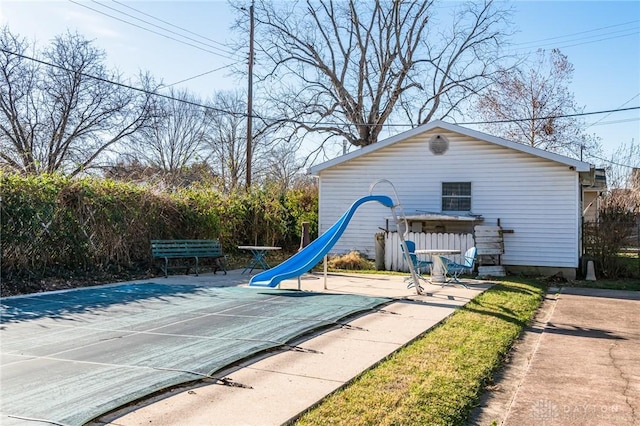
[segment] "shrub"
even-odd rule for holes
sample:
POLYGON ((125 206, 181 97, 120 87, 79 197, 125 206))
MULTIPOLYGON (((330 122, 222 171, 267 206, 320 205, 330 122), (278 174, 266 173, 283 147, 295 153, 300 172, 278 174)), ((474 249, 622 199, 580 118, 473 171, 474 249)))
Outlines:
POLYGON ((328 262, 328 267, 333 269, 356 270, 371 270, 375 269, 374 263, 370 260, 366 258, 360 253, 356 251, 352 251, 349 253, 344 255, 331 258, 328 262))
POLYGON ((585 254, 594 259, 596 270, 608 278, 622 278, 631 276, 632 271, 628 269, 628 264, 618 256, 624 247, 633 245, 633 241, 638 239, 637 233, 640 228, 638 221, 640 217, 640 197, 638 193, 628 190, 616 190, 606 197, 600 210, 598 221, 594 223, 584 223, 584 240, 585 254))
POLYGON ((309 232, 311 241, 318 237, 318 189, 315 182, 307 182, 306 184, 297 186, 286 193, 286 197, 284 203, 291 216, 289 227, 294 233, 293 238, 299 240, 301 236, 303 222, 309 222, 309 232))
POLYGON ((2 274, 14 270, 33 270, 49 267, 61 261, 60 250, 56 249, 53 243, 64 244, 68 230, 74 224, 68 223, 65 229, 61 224, 64 213, 57 204, 57 197, 61 190, 68 184, 68 180, 57 176, 45 176, 41 177, 10 175, 1 174, 0 179, 0 192, 2 203, 0 207, 1 235, 2 274))
MULTIPOLYGON (((0 197, 2 280, 63 276, 69 272, 135 269, 149 269, 152 265, 150 239, 219 239, 227 253, 233 253, 239 244, 259 244, 280 245, 286 249, 297 248, 299 241, 299 222, 313 220, 318 213, 304 210, 308 208, 317 209, 317 192, 312 188, 297 188, 291 195, 272 188, 254 188, 225 195, 202 185, 172 191, 106 179, 90 178, 72 179, 54 175, 28 176, 0 173, 0 197)), ((315 220, 311 229, 318 229, 315 220)))

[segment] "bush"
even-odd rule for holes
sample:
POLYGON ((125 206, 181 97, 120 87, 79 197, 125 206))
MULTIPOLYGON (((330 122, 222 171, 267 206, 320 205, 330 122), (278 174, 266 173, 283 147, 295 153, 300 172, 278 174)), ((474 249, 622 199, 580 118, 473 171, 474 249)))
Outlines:
POLYGON ((356 251, 351 251, 350 253, 340 256, 334 257, 329 260, 327 264, 328 267, 333 269, 354 270, 371 270, 375 269, 374 262, 366 258, 360 253, 356 251))
MULTIPOLYGON (((0 174, 0 194, 2 201, 0 208, 1 230, 2 280, 23 279, 38 279, 65 275, 71 272, 137 269, 150 269, 153 263, 150 251, 150 239, 219 239, 227 253, 234 253, 240 244, 260 244, 279 245, 286 249, 298 248, 300 234, 299 223, 316 219, 316 211, 310 212, 305 208, 317 209, 317 191, 314 186, 296 189, 286 193, 272 189, 256 188, 225 195, 202 185, 173 191, 104 179, 92 178, 71 179, 59 176, 24 176, 12 174, 0 174)), ((318 229, 316 220, 311 229, 318 229)))
POLYGON ((594 259, 596 270, 606 278, 623 278, 632 276, 633 271, 629 270, 628 263, 619 257, 623 248, 637 244, 640 214, 640 196, 635 192, 628 190, 617 190, 606 197, 599 212, 598 222, 584 224, 584 250, 586 255, 594 259))

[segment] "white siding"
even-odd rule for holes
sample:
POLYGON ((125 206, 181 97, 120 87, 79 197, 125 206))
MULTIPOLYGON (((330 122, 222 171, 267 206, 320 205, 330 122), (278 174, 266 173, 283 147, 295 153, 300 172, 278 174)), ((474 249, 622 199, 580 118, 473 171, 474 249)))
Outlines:
MULTIPOLYGON (((320 196, 319 225, 321 233, 332 225, 355 200, 367 194, 370 184, 379 179, 389 179, 398 191, 399 201, 407 213, 417 210, 441 212, 441 183, 455 181, 472 182, 472 213, 483 215, 485 224, 495 224, 499 217, 503 229, 513 229, 515 233, 505 235, 505 252, 502 264, 509 265, 563 267, 578 267, 579 209, 578 174, 567 165, 477 139, 455 133, 445 133, 450 142, 449 150, 443 155, 435 156, 428 150, 427 140, 438 131, 431 131, 320 171, 320 196)), ((385 219, 391 215, 389 209, 375 203, 369 203, 360 207, 344 234, 334 248, 333 253, 343 253, 355 249, 374 257, 374 234, 385 227, 385 219)), ((375 193, 393 196, 393 190, 382 182, 375 189, 375 193)))

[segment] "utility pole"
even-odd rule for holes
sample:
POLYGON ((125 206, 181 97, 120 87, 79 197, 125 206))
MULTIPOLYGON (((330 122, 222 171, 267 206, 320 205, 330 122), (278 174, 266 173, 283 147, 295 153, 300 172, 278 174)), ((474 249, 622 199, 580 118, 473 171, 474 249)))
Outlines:
POLYGON ((249 189, 251 185, 252 165, 252 105, 253 101, 252 90, 254 53, 254 0, 253 0, 249 9, 250 28, 249 39, 248 79, 247 117, 247 130, 246 153, 246 188, 249 189))

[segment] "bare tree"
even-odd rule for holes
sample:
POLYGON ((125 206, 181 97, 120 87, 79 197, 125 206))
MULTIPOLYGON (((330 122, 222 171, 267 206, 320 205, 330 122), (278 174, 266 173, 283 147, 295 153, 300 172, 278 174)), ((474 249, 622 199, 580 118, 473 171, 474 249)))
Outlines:
POLYGON ((633 139, 628 143, 621 143, 611 156, 607 163, 606 171, 608 187, 612 189, 633 189, 637 192, 640 192, 640 144, 633 139))
POLYGON ((270 150, 268 160, 266 163, 266 168, 263 169, 259 180, 263 182, 278 185, 281 191, 285 191, 293 187, 301 178, 301 173, 304 167, 304 163, 300 160, 296 154, 296 150, 292 150, 290 144, 280 143, 270 150))
POLYGON ((207 154, 205 152, 207 135, 211 120, 204 107, 198 105, 201 101, 187 91, 176 91, 171 89, 166 98, 157 99, 151 111, 153 115, 147 126, 139 130, 132 138, 134 142, 134 156, 152 168, 161 171, 168 179, 172 176, 176 177, 190 165, 205 158, 207 154))
POLYGON ((477 108, 481 119, 490 122, 483 126, 487 131, 513 141, 579 158, 584 154, 598 151, 598 142, 594 137, 585 133, 585 124, 576 117, 567 116, 583 112, 575 103, 573 94, 569 89, 573 74, 573 66, 559 50, 555 49, 549 51, 539 50, 534 58, 521 64, 516 68, 502 71, 494 84, 478 101, 477 108))
MULTIPOLYGON (((245 182, 246 170, 246 133, 246 95, 240 91, 222 91, 215 94, 208 106, 212 107, 207 111, 212 122, 207 137, 209 153, 208 161, 212 168, 221 180, 221 186, 224 191, 233 191, 243 186, 245 182)), ((278 138, 275 132, 278 127, 277 125, 269 125, 262 120, 254 121, 252 152, 252 174, 260 181, 270 164, 271 150, 278 142, 278 138)))
MULTIPOLYGON (((246 169, 246 120, 242 115, 226 114, 210 109, 211 129, 207 136, 208 146, 210 152, 209 161, 221 181, 221 190, 232 191, 243 186, 246 169)), ((211 104, 223 111, 237 111, 241 113, 245 111, 246 105, 240 92, 218 92, 214 96, 211 104)))
MULTIPOLYGON (((507 17, 507 12, 496 9, 491 1, 480 3, 472 2, 456 10, 451 32, 437 31, 439 27, 431 23, 435 12, 434 1, 412 1, 404 0, 359 2, 355 0, 344 1, 316 0, 281 2, 260 0, 255 3, 257 54, 256 78, 263 101, 269 104, 270 116, 296 124, 293 131, 321 132, 358 146, 365 146, 376 142, 385 123, 405 112, 413 124, 421 124, 435 118, 443 118, 454 112, 463 100, 485 87, 500 60, 499 48, 505 36, 501 25, 507 17)), ((247 19, 244 15, 237 21, 238 27, 245 28, 247 19)))
POLYGON ((0 158, 3 167, 19 172, 32 174, 58 172, 74 175, 95 165, 98 159, 106 150, 129 136, 145 125, 147 121, 150 96, 113 83, 120 81, 119 76, 107 70, 104 64, 105 54, 79 35, 69 33, 56 37, 48 47, 42 50, 41 60, 27 54, 30 47, 25 40, 11 33, 8 27, 4 27, 0 32, 0 158))

